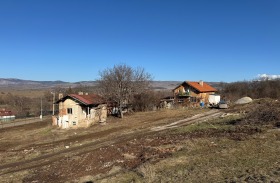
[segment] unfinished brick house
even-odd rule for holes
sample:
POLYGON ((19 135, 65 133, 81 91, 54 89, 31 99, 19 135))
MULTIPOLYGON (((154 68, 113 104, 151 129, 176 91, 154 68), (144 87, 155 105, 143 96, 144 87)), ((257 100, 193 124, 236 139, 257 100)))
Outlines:
POLYGON ((107 118, 107 107, 104 101, 101 96, 94 94, 80 93, 78 94, 71 94, 64 97, 60 99, 55 103, 59 105, 59 113, 58 117, 54 117, 53 120, 53 125, 56 125, 64 129, 69 128, 88 127, 93 124, 99 122, 105 122, 107 118))
POLYGON ((198 106, 199 104, 203 104, 203 105, 208 102, 209 93, 210 94, 215 94, 216 91, 217 93, 217 89, 216 89, 205 82, 201 81, 196 82, 188 81, 184 81, 183 83, 176 87, 173 91, 175 102, 177 104, 179 104, 187 106, 191 105, 192 106, 198 106))

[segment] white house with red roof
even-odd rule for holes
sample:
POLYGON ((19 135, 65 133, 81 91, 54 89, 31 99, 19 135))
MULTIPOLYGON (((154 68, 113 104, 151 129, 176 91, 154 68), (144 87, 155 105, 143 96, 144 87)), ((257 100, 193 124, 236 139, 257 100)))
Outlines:
POLYGON ((98 95, 94 94, 82 93, 78 93, 80 94, 71 94, 64 97, 60 99, 55 103, 59 105, 59 113, 58 117, 53 119, 53 125, 57 125, 62 128, 65 129, 69 128, 88 127, 93 124, 99 122, 105 122, 107 118, 107 107, 102 97, 98 95))

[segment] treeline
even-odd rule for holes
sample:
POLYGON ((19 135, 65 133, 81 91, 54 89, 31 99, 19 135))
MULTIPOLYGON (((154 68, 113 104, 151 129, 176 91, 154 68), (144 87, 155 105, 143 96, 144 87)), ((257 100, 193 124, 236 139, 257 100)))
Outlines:
POLYGON ((132 103, 132 107, 134 111, 149 111, 159 107, 161 99, 166 98, 164 97, 172 96, 172 92, 166 91, 160 91, 148 90, 148 91, 140 93, 141 94, 135 94, 133 97, 132 103))
MULTIPOLYGON (((22 118, 40 116, 41 112, 43 116, 47 115, 51 115, 53 111, 53 101, 59 100, 58 99, 58 97, 60 93, 64 96, 69 95, 67 94, 77 93, 80 91, 92 93, 92 92, 96 92, 96 88, 91 86, 83 86, 82 85, 72 88, 73 87, 65 88, 59 88, 61 87, 51 89, 51 90, 43 92, 41 96, 28 97, 24 96, 16 95, 10 93, 2 94, 0 97, 0 109, 3 108, 10 110, 16 115, 16 118, 22 118)), ((58 110, 58 106, 56 105, 55 105, 55 111, 57 114, 58 110)))
POLYGON ((222 96, 229 100, 234 100, 238 99, 242 97, 248 96, 254 99, 263 98, 265 98, 280 99, 280 79, 276 80, 272 80, 258 81, 248 81, 229 83, 222 83, 220 92, 222 96))
POLYGON ((7 95, 0 96, 0 108, 4 108, 12 111, 16 116, 16 118, 23 118, 28 117, 39 116, 41 113, 41 103, 42 105, 42 113, 43 115, 47 115, 49 113, 50 107, 48 99, 44 96, 41 97, 31 98, 23 96, 14 95, 10 93, 5 94, 7 95))

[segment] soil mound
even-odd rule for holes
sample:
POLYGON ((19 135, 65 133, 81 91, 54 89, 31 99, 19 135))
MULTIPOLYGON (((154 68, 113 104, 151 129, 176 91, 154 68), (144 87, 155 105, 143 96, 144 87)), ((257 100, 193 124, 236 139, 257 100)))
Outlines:
POLYGON ((252 98, 248 97, 244 97, 240 99, 239 99, 234 103, 237 104, 244 104, 251 103, 253 101, 252 98))

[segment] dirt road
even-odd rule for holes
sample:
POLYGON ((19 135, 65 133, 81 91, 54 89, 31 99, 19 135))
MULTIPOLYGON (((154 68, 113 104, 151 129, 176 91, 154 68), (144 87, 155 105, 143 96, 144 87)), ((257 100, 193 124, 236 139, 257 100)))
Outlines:
POLYGON ((207 112, 199 114, 198 114, 189 118, 177 121, 166 125, 154 127, 150 129, 153 131, 160 131, 172 128, 175 128, 183 125, 187 125, 196 122, 202 122, 208 120, 212 118, 215 118, 221 115, 223 113, 217 110, 212 110, 207 112))
MULTIPOLYGON (((158 133, 158 131, 162 131, 167 129, 174 128, 185 125, 188 125, 192 123, 202 122, 210 119, 215 118, 221 115, 221 112, 217 110, 209 110, 211 111, 204 112, 182 120, 175 121, 165 125, 161 125, 153 126, 148 125, 145 127, 135 129, 131 129, 126 131, 119 129, 113 131, 119 131, 119 133, 114 133, 112 136, 112 130, 104 131, 103 134, 99 134, 99 138, 87 143, 76 146, 63 149, 56 152, 50 153, 33 158, 27 160, 19 161, 12 163, 2 164, 0 167, 0 175, 3 175, 36 168, 42 167, 53 163, 66 158, 72 157, 76 157, 93 151, 99 149, 111 146, 120 143, 125 142, 151 134, 158 133)), ((80 140, 77 137, 77 139, 73 138, 72 141, 80 140)), ((53 144, 43 144, 46 145, 55 145, 53 144)), ((96 135, 96 133, 94 133, 93 136, 96 135)))

